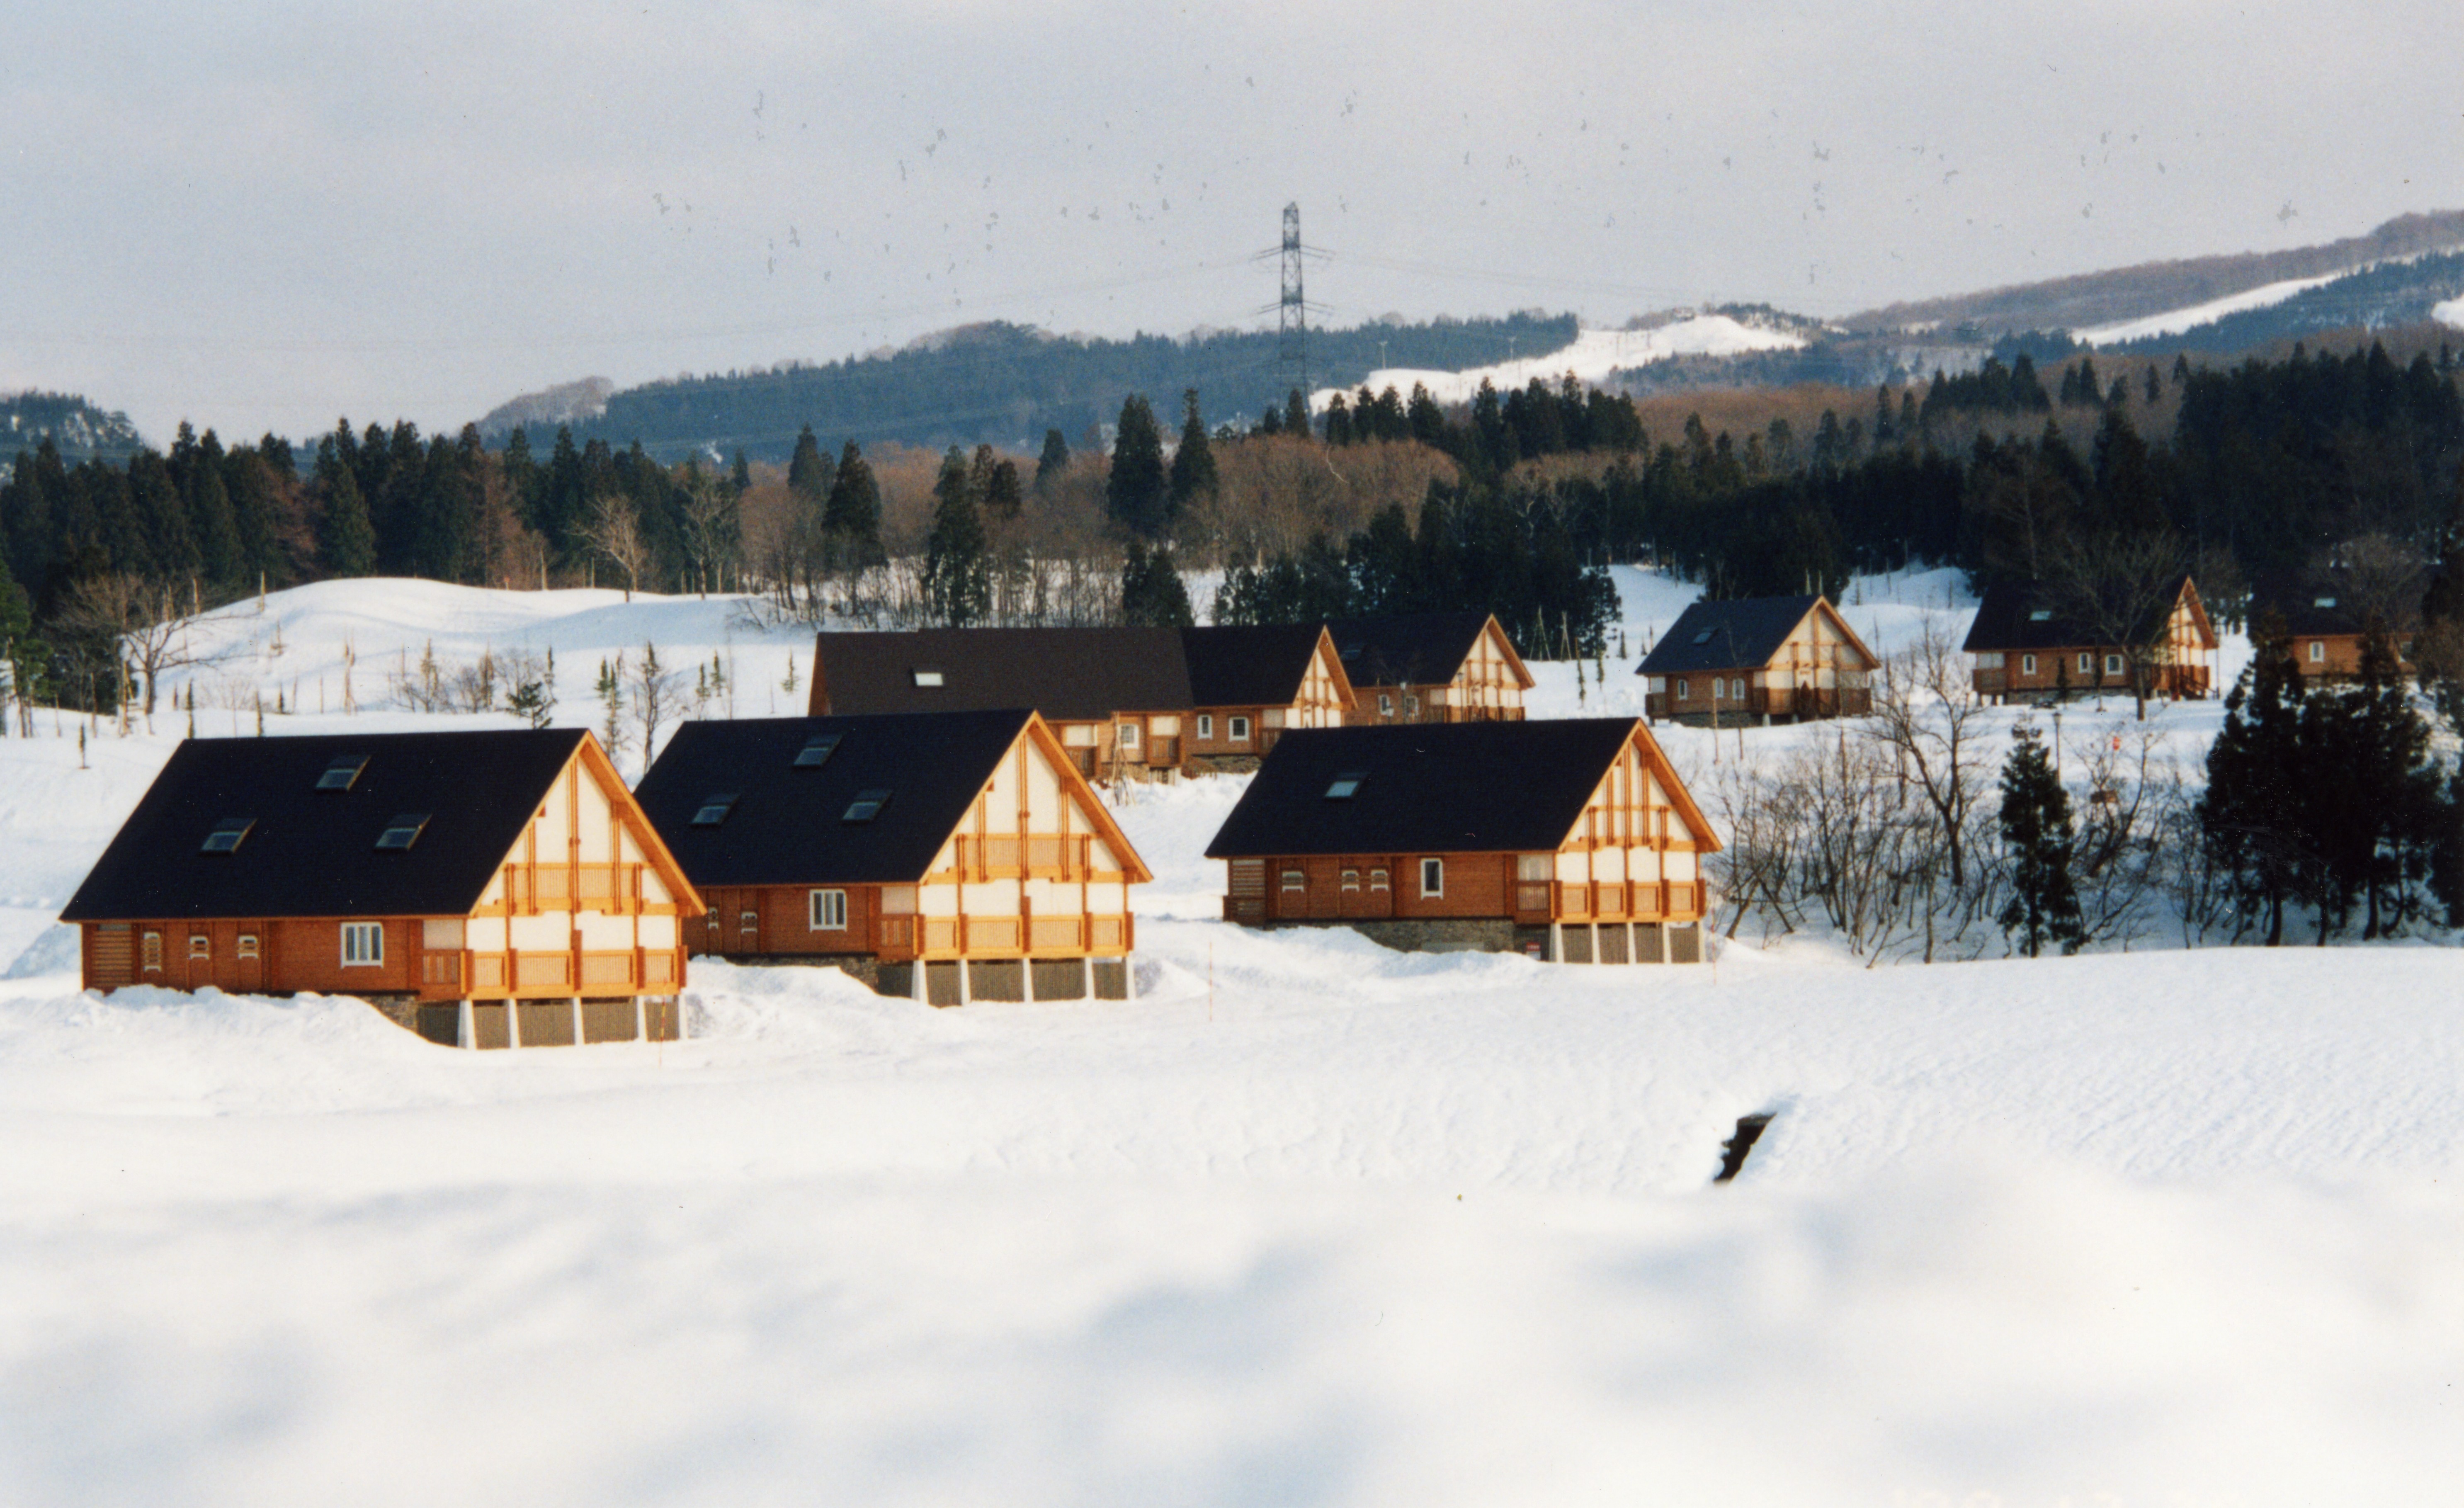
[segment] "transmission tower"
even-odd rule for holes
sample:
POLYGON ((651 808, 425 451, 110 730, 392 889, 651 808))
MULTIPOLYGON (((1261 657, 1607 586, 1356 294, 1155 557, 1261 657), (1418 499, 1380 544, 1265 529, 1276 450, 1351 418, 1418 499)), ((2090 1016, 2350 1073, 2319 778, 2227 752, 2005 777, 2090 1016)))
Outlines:
POLYGON ((1294 384, 1305 396, 1309 391, 1308 376, 1306 302, 1303 285, 1303 251, 1297 202, 1287 204, 1284 209, 1281 257, 1281 297, 1279 310, 1279 357, 1282 369, 1293 375, 1294 384))

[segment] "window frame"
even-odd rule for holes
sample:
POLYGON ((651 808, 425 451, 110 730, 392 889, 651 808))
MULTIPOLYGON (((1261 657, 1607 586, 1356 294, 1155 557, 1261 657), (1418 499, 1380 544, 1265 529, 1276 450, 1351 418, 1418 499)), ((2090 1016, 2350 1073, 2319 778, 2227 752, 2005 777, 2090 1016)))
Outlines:
POLYGON ((2309 652, 2308 658, 2310 663, 2324 663, 2324 640, 2311 640, 2309 646, 2309 652))
POLYGON ((1212 714, 1200 713, 1196 718, 1198 739, 1202 742, 1212 742, 1214 738, 1214 718, 1212 714))
POLYGON ((344 921, 340 924, 341 967, 383 967, 385 964, 385 929, 382 921, 344 921))
POLYGON ((2081 652, 2079 656, 2078 674, 2089 676, 2094 675, 2094 657, 2092 652, 2081 652))
POLYGON ((2032 676, 2037 674, 2038 668, 2037 656, 2033 654, 2024 654, 2021 657, 2021 668, 2022 674, 2032 676))
POLYGON ((192 933, 188 935, 187 958, 191 963, 201 961, 211 962, 212 954, 210 933, 192 933))
POLYGON ((1423 856, 1419 860, 1419 895, 1421 898, 1442 898, 1444 895, 1444 864, 1441 856, 1423 856))
POLYGON ((1141 748, 1142 724, 1136 721, 1116 721, 1116 744, 1125 751, 1133 751, 1141 748))
POLYGON ((1690 682, 1688 678, 1680 677, 1675 680, 1675 696, 1677 699, 1683 700, 1690 699, 1690 682))
POLYGON ((1232 715, 1227 720, 1227 743, 1243 743, 1251 742, 1251 723, 1249 718, 1240 715, 1232 715))
POLYGON ((818 888, 808 891, 808 932, 845 932, 849 930, 848 893, 843 888, 818 888))
POLYGON ((2103 656, 2103 675, 2109 677, 2126 675, 2126 663, 2123 655, 2116 654, 2108 654, 2103 656))

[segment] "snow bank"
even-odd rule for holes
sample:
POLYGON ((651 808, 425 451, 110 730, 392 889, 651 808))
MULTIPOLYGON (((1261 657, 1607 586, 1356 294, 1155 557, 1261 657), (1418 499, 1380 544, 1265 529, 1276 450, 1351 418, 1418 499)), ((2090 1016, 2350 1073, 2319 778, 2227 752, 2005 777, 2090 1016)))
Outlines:
MULTIPOLYGON (((1597 385, 1617 371, 1681 356, 1743 354, 1755 351, 1802 348, 1807 343, 1802 336, 1745 323, 1727 315, 1691 315, 1650 329, 1579 330, 1573 344, 1551 352, 1461 371, 1380 367, 1360 384, 1378 393, 1391 386, 1407 396, 1416 383, 1425 386, 1440 404, 1469 404, 1485 380, 1502 393, 1525 387, 1535 378, 1553 388, 1569 371, 1585 383, 1597 385)), ((1323 412, 1335 394, 1353 395, 1355 388, 1319 388, 1309 398, 1313 411, 1323 412)))

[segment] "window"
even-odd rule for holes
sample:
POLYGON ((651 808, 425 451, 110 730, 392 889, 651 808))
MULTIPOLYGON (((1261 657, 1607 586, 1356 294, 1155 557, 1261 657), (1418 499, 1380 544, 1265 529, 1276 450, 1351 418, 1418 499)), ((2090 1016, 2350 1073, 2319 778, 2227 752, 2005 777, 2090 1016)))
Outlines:
POLYGON ((2037 674, 2037 655, 2031 654, 2022 655, 2022 668, 2023 674, 2032 675, 2037 674))
POLYGON ((1681 677, 1676 680, 1676 695, 1679 699, 1688 699, 1690 696, 1690 686, 1687 679, 1681 677))
POLYGON ((1300 893, 1306 891, 1306 876, 1304 871, 1297 869, 1287 869, 1281 872, 1280 884, 1282 890, 1287 893, 1300 893))
POLYGON ((143 968, 147 971, 160 972, 163 967, 163 952, 162 936, 159 932, 149 931, 141 935, 141 956, 143 968))
POLYGON ((1737 677, 1731 681, 1731 699, 1741 702, 1747 700, 1747 688, 1745 678, 1737 677))
POLYGON ((1341 871, 1340 885, 1342 891, 1346 893, 1356 893, 1361 889, 1360 873, 1357 869, 1347 868, 1341 871))
POLYGON ((345 755, 334 758, 318 778, 314 788, 322 791, 348 791, 364 769, 368 757, 364 755, 345 755))
POLYGON ((2089 675, 2093 673, 2093 657, 2091 654, 2083 652, 2078 655, 2078 672, 2082 675, 2089 675))
POLYGON ((1405 699, 1406 716, 1417 716, 1420 709, 1419 698, 1416 695, 1408 695, 1405 699))
POLYGON ((793 760, 794 768, 816 768, 825 765, 844 737, 837 733, 819 734, 807 739, 793 760))
POLYGON ((845 890, 818 889, 808 893, 809 930, 818 931, 845 931, 847 926, 847 898, 845 890))
POLYGON ((1134 750, 1139 747, 1140 726, 1137 722, 1122 722, 1117 725, 1117 740, 1120 746, 1125 750, 1134 750))
POLYGON ((211 955, 210 938, 207 935, 193 934, 188 939, 188 958, 192 961, 201 961, 209 960, 211 955))
POLYGON ((2335 609, 2338 604, 2338 599, 2333 596, 2321 596, 2314 599, 2314 606, 2319 609, 2335 609))
POLYGON ((1197 718, 1197 737, 1202 741, 1212 741, 1214 737, 1214 719, 1212 714, 1199 714, 1197 718))
POLYGON ((249 817, 225 817, 218 820, 203 841, 200 852, 209 854, 229 854, 235 852, 253 825, 253 819, 249 817))
POLYGON ((430 819, 427 813, 406 813, 396 815, 385 826, 377 838, 375 847, 380 850, 404 851, 412 847, 430 819))
POLYGON ((2049 622, 2052 615, 2050 610, 2044 609, 2036 609, 2031 610, 2028 616, 2030 622, 2049 622))
POLYGON ((697 827, 715 827, 723 823, 731 812, 733 806, 738 798, 737 793, 715 793, 706 797, 692 818, 692 825, 697 827))
POLYGON ((1326 789, 1326 800, 1344 800, 1352 798, 1366 779, 1366 772, 1346 772, 1337 775, 1326 789))
POLYGON ((381 966, 384 961, 384 935, 382 922, 355 922, 342 924, 341 928, 342 966, 381 966))
POLYGON ((240 934, 237 939, 236 949, 236 957, 243 960, 255 959, 260 957, 260 946, 258 935, 253 934, 240 934))
POLYGON ((1233 716, 1228 719, 1228 741, 1235 743, 1248 742, 1250 738, 1250 719, 1241 716, 1233 716))
POLYGON ((921 688, 937 688, 944 686, 944 674, 938 669, 916 668, 912 671, 913 685, 921 688))
POLYGON ((1388 892, 1390 888, 1389 879, 1389 871, 1383 867, 1375 867, 1370 872, 1370 887, 1373 892, 1388 892))
POLYGON ((861 790, 843 814, 843 823, 851 824, 871 822, 886 806, 891 795, 891 790, 884 788, 861 790))
POLYGON ((1380 693, 1378 699, 1379 715, 1386 717, 1392 717, 1395 711, 1393 697, 1389 694, 1380 693))
POLYGON ((1419 890, 1422 897, 1434 898, 1443 896, 1443 866, 1441 858, 1428 857, 1419 861, 1419 890))
POLYGON ((1695 646, 1703 646, 1710 642, 1714 635, 1714 631, 1706 629, 1699 632, 1690 642, 1695 646))
POLYGON ((2324 658, 2324 642, 2314 640, 2309 643, 2308 650, 2308 659, 2314 663, 2322 663, 2324 658))
POLYGON ((2107 654, 2104 658, 2104 675, 2109 676, 2120 676, 2123 671, 2123 657, 2119 654, 2107 654))
POLYGON ((1517 856, 1517 880, 1523 883, 1546 883, 1553 877, 1554 870, 1553 855, 1545 854, 1526 854, 1517 856))

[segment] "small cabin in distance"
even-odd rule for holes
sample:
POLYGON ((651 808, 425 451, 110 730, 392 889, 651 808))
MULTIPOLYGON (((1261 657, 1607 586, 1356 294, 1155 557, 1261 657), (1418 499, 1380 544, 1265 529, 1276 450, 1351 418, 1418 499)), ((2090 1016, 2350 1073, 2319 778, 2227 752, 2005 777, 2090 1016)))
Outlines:
POLYGON ((682 927, 703 905, 590 733, 555 729, 198 740, 182 743, 61 916, 80 928, 85 987, 105 991, 136 985, 277 995, 306 990, 358 996, 429 1041, 479 1049, 677 1037, 685 965, 682 927))
POLYGON ((1823 595, 1696 602, 1689 605, 1637 669, 1647 680, 1645 707, 1649 717, 1692 723, 1765 723, 1863 715, 1871 709, 1870 676, 1881 661, 1823 595))
POLYGON ((2412 641, 2420 629, 2420 601, 2417 590, 2397 594, 2383 610, 2373 612, 2343 572, 2326 570, 2300 575, 2267 577, 2255 582, 2247 610, 2249 632, 2255 640, 2264 629, 2280 626, 2290 654, 2305 680, 2334 683, 2353 680, 2359 677, 2364 644, 2373 617, 2378 619, 2397 655, 2399 666, 2409 676, 2413 673, 2412 641))
POLYGON ((1988 588, 1961 648, 1974 657, 1973 687, 1978 697, 1998 702, 2101 694, 2133 695, 2135 676, 2145 675, 2145 695, 2178 699, 2201 699, 2213 695, 2213 666, 2219 640, 2189 575, 2179 576, 2136 626, 2129 642, 2118 642, 2061 610, 2042 584, 2000 584, 1988 588))
POLYGON ((1720 849, 1719 839, 1639 720, 1596 719, 1352 727, 1290 734, 1268 759, 1206 850, 1228 865, 1224 918, 1249 926, 1343 925, 1399 950, 1520 951, 1536 958, 1573 963, 1695 963, 1705 957, 1700 928, 1709 907, 1701 856, 1720 849))
POLYGON ((1000 711, 685 722, 643 779, 637 795, 710 903, 706 924, 687 934, 693 950, 740 963, 834 965, 883 992, 951 1006, 977 1000, 1126 999, 1135 938, 1129 889, 1152 876, 1049 726, 1032 711, 1000 711))
POLYGON ((1525 717, 1524 697, 1537 683, 1492 613, 1464 611, 1341 620, 1328 625, 1356 698, 1348 721, 1356 723, 1492 721, 1516 721, 1525 717))
POLYGON ((1200 627, 1179 630, 1193 701, 1183 763, 1194 771, 1238 772, 1255 768, 1287 730, 1340 726, 1356 704, 1356 696, 1331 636, 1323 625, 1200 627))

